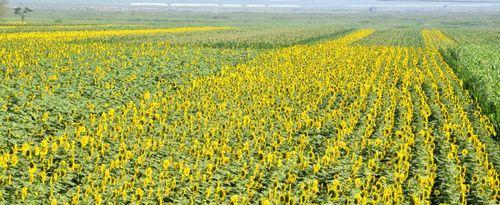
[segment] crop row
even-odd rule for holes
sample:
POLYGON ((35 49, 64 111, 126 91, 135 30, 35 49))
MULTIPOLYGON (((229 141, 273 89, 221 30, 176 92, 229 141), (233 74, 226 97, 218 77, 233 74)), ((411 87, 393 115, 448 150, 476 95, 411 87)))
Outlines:
POLYGON ((124 30, 90 30, 68 31, 61 31, 39 32, 25 32, 7 33, 0 36, 0 42, 19 41, 36 38, 40 41, 42 40, 57 41, 71 41, 91 38, 102 37, 131 36, 129 35, 151 35, 165 33, 177 33, 199 31, 206 31, 223 30, 232 29, 229 27, 183 27, 179 28, 147 29, 140 29, 132 30, 128 29, 124 30))

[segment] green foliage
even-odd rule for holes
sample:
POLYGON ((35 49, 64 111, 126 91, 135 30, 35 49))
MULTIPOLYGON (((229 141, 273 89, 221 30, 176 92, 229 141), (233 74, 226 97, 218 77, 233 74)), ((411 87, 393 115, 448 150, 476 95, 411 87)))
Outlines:
POLYGON ((461 78, 464 83, 465 88, 469 89, 473 97, 477 100, 483 111, 494 123, 498 134, 500 126, 500 32, 497 30, 452 30, 448 32, 449 34, 460 42, 457 46, 442 51, 447 61, 454 69, 457 75, 461 78))

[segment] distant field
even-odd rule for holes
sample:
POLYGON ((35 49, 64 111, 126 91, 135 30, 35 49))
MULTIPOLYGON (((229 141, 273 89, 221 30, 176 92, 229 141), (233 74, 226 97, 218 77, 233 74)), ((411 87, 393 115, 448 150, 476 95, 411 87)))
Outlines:
MULTIPOLYGON (((364 12, 344 13, 346 12, 312 14, 308 13, 260 13, 246 12, 224 13, 178 11, 162 12, 142 12, 126 11, 122 12, 112 11, 106 12, 74 10, 36 10, 27 17, 27 22, 32 24, 49 25, 80 24, 90 25, 101 24, 116 26, 123 25, 144 25, 164 27, 197 26, 226 26, 249 27, 256 26, 279 27, 290 27, 314 25, 327 25, 369 28, 423 28, 427 27, 450 28, 494 28, 500 25, 500 14, 497 12, 478 12, 464 13, 460 15, 456 15, 452 12, 448 13, 432 12, 423 14, 416 12, 397 12, 393 13, 387 12, 373 12, 375 13, 364 12)), ((19 23, 21 19, 10 12, 4 19, 0 19, 0 23, 19 23)))
POLYGON ((406 46, 423 47, 424 44, 421 33, 419 29, 398 29, 396 30, 383 30, 377 31, 372 35, 358 42, 360 46, 361 45, 387 46, 406 46))
POLYGON ((495 14, 483 14, 470 17, 447 14, 296 14, 204 13, 136 14, 122 13, 91 15, 82 11, 71 17, 59 18, 68 14, 37 14, 26 24, 14 23, 11 16, 0 25, 0 198, 1 204, 327 204, 496 204, 500 189, 500 150, 498 142, 499 22, 495 14))

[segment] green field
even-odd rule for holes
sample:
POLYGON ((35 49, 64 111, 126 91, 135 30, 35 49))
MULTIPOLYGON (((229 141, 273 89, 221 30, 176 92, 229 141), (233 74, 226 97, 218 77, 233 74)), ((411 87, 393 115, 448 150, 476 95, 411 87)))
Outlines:
POLYGON ((459 43, 455 46, 444 50, 443 52, 448 61, 454 68, 457 74, 462 80, 465 86, 470 92, 470 93, 481 106, 484 113, 488 115, 496 124, 497 132, 499 132, 500 124, 500 34, 500 29, 473 29, 469 30, 459 29, 450 29, 447 33, 459 43))

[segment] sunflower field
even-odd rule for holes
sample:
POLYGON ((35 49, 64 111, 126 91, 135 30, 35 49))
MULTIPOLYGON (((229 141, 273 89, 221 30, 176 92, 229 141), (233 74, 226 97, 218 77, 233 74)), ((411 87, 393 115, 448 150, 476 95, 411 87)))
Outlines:
POLYGON ((0 35, 0 178, 0 204, 354 204, 496 204, 500 199, 500 153, 495 126, 470 95, 463 82, 441 54, 442 48, 456 46, 458 42, 441 30, 388 30, 323 28, 254 30, 230 27, 126 28, 105 27, 92 30, 73 28, 41 31, 11 30, 0 35))

